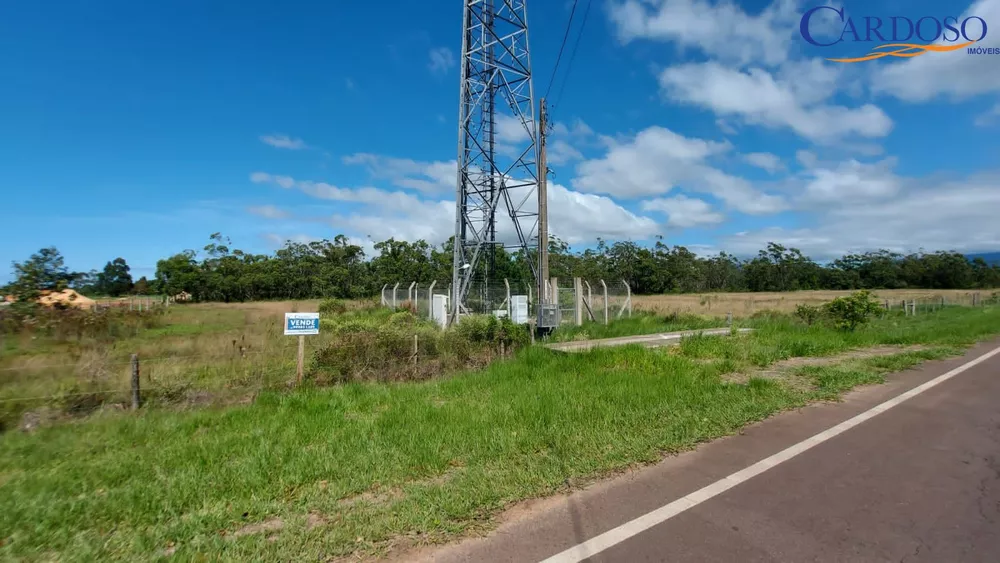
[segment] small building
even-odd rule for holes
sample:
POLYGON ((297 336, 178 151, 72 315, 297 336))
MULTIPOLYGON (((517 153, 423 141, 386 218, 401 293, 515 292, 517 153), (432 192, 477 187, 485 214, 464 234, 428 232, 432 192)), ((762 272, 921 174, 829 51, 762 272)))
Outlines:
POLYGON ((192 299, 192 295, 186 291, 182 291, 174 296, 174 302, 187 302, 192 299))

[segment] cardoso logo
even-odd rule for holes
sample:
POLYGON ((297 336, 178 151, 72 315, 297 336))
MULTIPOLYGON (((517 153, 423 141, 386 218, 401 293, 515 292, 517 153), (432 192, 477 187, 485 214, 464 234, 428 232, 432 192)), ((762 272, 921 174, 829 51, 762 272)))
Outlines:
POLYGON ((867 16, 857 21, 846 15, 844 9, 830 6, 817 6, 804 13, 800 22, 800 34, 810 44, 821 47, 827 47, 847 42, 856 43, 883 43, 870 48, 868 55, 851 58, 828 58, 832 62, 852 63, 872 60, 890 56, 908 58, 922 55, 928 52, 947 52, 967 48, 968 54, 983 54, 1000 55, 1000 48, 969 47, 986 38, 988 29, 987 23, 983 18, 973 15, 960 20, 952 16, 941 18, 925 16, 915 20, 902 16, 884 18, 867 16), (810 19, 821 12, 828 10, 834 12, 843 24, 842 32, 836 40, 818 40, 810 31, 810 19), (915 38, 926 44, 907 43, 915 38))

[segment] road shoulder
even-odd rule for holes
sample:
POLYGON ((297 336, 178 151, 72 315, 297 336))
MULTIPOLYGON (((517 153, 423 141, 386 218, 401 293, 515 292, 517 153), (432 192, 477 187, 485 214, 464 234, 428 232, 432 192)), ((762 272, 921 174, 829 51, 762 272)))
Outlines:
POLYGON ((483 537, 472 538, 443 546, 431 546, 395 554, 389 560, 446 562, 476 560, 505 561, 538 561, 658 508, 768 457, 968 362, 1000 345, 1000 341, 993 340, 975 345, 963 356, 940 361, 927 362, 906 372, 890 375, 886 384, 860 388, 846 394, 840 403, 817 403, 795 410, 782 413, 747 427, 737 434, 707 443, 690 452, 668 457, 654 465, 637 469, 600 481, 573 493, 519 503, 504 513, 496 530, 483 537))

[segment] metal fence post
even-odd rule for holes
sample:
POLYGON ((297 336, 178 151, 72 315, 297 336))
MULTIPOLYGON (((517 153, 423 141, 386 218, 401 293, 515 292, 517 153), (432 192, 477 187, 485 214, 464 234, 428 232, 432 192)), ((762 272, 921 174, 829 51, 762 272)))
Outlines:
POLYGON ((531 284, 528 284, 527 290, 528 296, 528 308, 529 318, 532 318, 532 313, 531 308, 533 304, 532 295, 532 289, 531 284))
POLYGON ((623 279, 622 281, 625 286, 627 293, 626 301, 626 305, 628 312, 628 316, 631 317, 632 315, 632 309, 631 292, 629 284, 623 279))
POLYGON ((608 294, 608 290, 607 285, 603 279, 600 280, 603 289, 604 307, 604 323, 605 325, 609 324, 609 311, 608 294))
POLYGON ((509 281, 504 277, 505 295, 505 300, 508 318, 512 319, 512 308, 510 286, 509 281))
POLYGON ((433 290, 436 284, 436 279, 430 285, 428 292, 428 311, 429 313, 428 318, 433 319, 433 290))
POLYGON ((575 276, 574 281, 574 321, 577 326, 581 326, 583 323, 583 306, 582 302, 583 298, 583 290, 581 278, 575 276))
POLYGON ((596 319, 593 310, 594 305, 592 299, 592 287, 589 281, 585 280, 582 282, 586 285, 587 291, 587 298, 585 303, 590 321, 596 322, 596 319))
POLYGON ((551 277, 549 287, 550 294, 549 298, 548 303, 555 305, 557 309, 561 309, 559 296, 558 283, 558 277, 551 277))

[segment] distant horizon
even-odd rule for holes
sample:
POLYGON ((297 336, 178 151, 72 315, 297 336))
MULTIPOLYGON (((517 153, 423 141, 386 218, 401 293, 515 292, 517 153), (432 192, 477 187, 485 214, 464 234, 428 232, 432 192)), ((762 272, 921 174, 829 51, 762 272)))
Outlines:
MULTIPOLYGON (((992 251, 962 252, 951 249, 922 249, 911 252, 897 252, 890 249, 874 248, 870 249, 855 251, 824 259, 818 260, 803 251, 803 255, 821 265, 827 265, 833 261, 848 254, 862 254, 887 250, 906 256, 920 253, 931 254, 939 252, 957 252, 972 260, 980 256, 990 264, 1000 264, 1000 250, 992 251)), ((87 273, 93 271, 99 271, 109 262, 120 257, 125 259, 135 280, 145 276, 149 281, 155 278, 156 265, 134 266, 123 256, 113 256, 89 268, 81 269, 70 266, 71 260, 59 247, 54 246, 61 253, 67 264, 67 269, 73 273, 87 273), (145 270, 151 273, 138 273, 145 270)), ((665 241, 660 241, 669 247, 680 246, 685 247, 701 258, 716 256, 722 251, 741 260, 753 259, 758 253, 738 254, 721 249, 716 249, 710 252, 700 252, 695 250, 697 245, 690 246, 679 244, 670 244, 665 241)), ((0 274, 0 286, 13 282, 13 263, 10 263, 7 271, 0 274)), ((203 245, 197 248, 181 249, 158 258, 157 260, 165 259, 188 250, 194 250, 200 258, 204 255, 203 245)), ((610 245, 616 242, 632 242, 642 247, 652 248, 657 241, 605 241, 610 245)), ((570 245, 570 252, 577 253, 596 248, 596 243, 582 247, 570 245)), ((253 252, 253 254, 264 254, 272 257, 282 246, 269 252, 253 252)), ((44 246, 31 253, 13 261, 21 263, 44 246)), ((370 260, 379 254, 371 254, 363 247, 366 260, 370 260)), ((231 250, 244 250, 234 240, 231 250)), ((323 240, 319 239, 313 241, 290 241, 306 244, 323 240)), ((791 248, 797 248, 777 241, 769 241, 791 248)), ((430 246, 440 248, 442 243, 430 246)), ((765 243, 758 251, 767 248, 765 243)), ((334 237, 325 240, 333 241, 334 237)))

